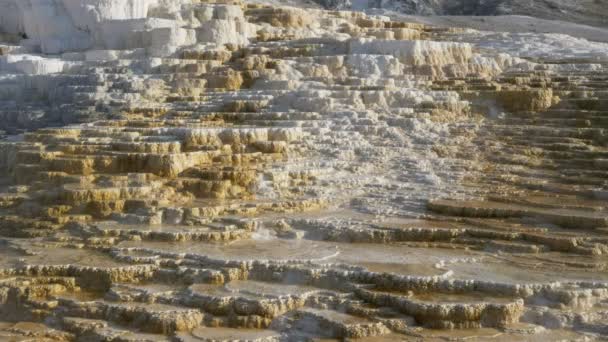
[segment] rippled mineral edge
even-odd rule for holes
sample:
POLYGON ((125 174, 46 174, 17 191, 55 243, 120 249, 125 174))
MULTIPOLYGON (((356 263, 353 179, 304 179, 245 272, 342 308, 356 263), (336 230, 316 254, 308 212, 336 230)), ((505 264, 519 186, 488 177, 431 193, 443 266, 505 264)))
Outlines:
POLYGON ((302 341, 326 339, 380 341, 467 339, 497 341, 587 341, 608 337, 608 45, 562 34, 491 32, 430 26, 377 15, 224 0, 0 0, 0 341, 302 341))

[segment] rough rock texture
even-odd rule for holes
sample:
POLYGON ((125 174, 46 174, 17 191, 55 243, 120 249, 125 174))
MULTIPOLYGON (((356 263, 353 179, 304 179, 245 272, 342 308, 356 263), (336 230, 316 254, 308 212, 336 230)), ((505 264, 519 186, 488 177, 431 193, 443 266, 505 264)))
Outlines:
POLYGON ((228 1, 160 0, 0 1, 0 129, 4 130, 0 146, 0 339, 54 341, 290 341, 322 339, 404 340, 427 339, 582 340, 607 337, 608 293, 608 46, 560 34, 500 33, 434 27, 355 12, 295 8, 228 1))

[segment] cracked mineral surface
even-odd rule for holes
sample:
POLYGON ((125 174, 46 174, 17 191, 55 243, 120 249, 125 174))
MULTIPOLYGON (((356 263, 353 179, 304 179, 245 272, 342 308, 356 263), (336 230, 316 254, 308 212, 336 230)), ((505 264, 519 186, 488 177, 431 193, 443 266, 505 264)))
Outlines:
POLYGON ((431 26, 357 12, 324 10, 228 0, 0 0, 0 307, 0 341, 301 341, 330 339, 372 341, 435 340, 531 341, 552 340, 584 341, 608 338, 608 44, 557 34, 493 32, 431 26))

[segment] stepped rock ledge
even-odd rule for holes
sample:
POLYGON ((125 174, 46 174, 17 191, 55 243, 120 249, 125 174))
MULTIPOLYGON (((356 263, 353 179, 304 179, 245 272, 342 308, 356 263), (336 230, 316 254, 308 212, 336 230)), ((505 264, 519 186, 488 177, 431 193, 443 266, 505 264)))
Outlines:
POLYGON ((608 338, 608 44, 552 33, 496 32, 430 26, 376 14, 241 0, 0 0, 0 341, 308 341, 329 339, 367 341, 442 340, 525 341, 588 341, 608 338))

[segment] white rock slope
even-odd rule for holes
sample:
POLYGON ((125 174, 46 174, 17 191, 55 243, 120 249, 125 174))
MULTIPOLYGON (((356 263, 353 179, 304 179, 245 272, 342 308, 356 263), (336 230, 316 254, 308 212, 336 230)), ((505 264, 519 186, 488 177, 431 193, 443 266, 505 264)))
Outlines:
POLYGON ((0 328, 0 340, 117 341, 292 341, 325 339, 420 340, 501 337, 507 340, 582 340, 606 337, 608 190, 608 46, 562 35, 484 32, 428 26, 355 12, 318 10, 223 1, 6 0, 1 2, 0 69, 0 328))

